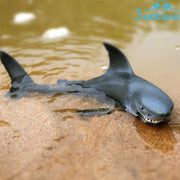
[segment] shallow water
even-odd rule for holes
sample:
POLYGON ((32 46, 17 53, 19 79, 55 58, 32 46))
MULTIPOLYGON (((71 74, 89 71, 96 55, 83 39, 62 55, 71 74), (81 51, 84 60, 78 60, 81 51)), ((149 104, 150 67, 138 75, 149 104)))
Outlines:
MULTIPOLYGON (((151 1, 135 1, 85 0, 67 0, 53 0, 36 1, 32 0, 6 1, 0 0, 1 23, 0 34, 0 48, 7 52, 17 59, 31 76, 35 82, 42 84, 51 84, 56 83, 57 79, 78 80, 86 80, 101 75, 108 66, 108 56, 101 42, 106 41, 112 43, 122 49, 129 59, 135 73, 154 83, 166 92, 174 100, 175 107, 168 123, 160 127, 152 127, 142 123, 139 119, 127 113, 119 111, 106 116, 92 117, 78 115, 74 112, 78 109, 95 108, 108 108, 106 104, 92 97, 82 97, 70 95, 52 96, 38 95, 14 101, 4 97, 10 86, 10 80, 2 65, 0 67, 0 153, 0 179, 111 179, 179 179, 180 153, 180 63, 180 40, 179 35, 180 21, 138 21, 134 19, 137 15, 136 9, 146 9, 152 5, 151 1), (21 23, 17 23, 16 15, 29 12, 34 16, 23 16, 21 23), (51 33, 54 28, 60 28, 54 39, 51 33)), ((173 0, 172 5, 180 9, 180 4, 178 0, 173 0)))

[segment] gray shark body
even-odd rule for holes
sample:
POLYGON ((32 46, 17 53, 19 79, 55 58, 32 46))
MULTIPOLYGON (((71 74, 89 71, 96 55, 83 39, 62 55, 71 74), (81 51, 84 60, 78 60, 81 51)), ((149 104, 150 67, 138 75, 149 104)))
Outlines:
POLYGON ((151 83, 147 81, 142 78, 135 75, 126 57, 121 50, 112 45, 108 43, 104 43, 104 45, 109 54, 110 62, 109 69, 102 76, 86 81, 76 81, 58 80, 58 83, 54 85, 45 85, 35 84, 31 78, 24 70, 18 62, 6 53, 0 50, 1 61, 9 74, 11 79, 11 88, 7 95, 13 98, 19 98, 25 96, 30 93, 45 93, 52 94, 65 93, 82 92, 94 89, 95 90, 103 93, 114 100, 118 106, 120 110, 126 111, 136 116, 139 116, 143 122, 150 124, 156 125, 166 121, 167 118, 170 114, 174 106, 173 102, 167 94, 157 87, 151 83))

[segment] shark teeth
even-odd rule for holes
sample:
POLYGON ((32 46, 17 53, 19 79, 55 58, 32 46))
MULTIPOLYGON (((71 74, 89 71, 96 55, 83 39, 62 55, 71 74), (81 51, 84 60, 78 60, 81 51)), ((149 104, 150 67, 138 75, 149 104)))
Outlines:
POLYGON ((142 113, 137 112, 137 115, 141 118, 143 122, 151 124, 156 124, 156 125, 161 123, 165 121, 165 119, 154 120, 146 117, 141 114, 142 113))
POLYGON ((165 121, 163 119, 159 120, 154 120, 147 118, 144 116, 143 115, 143 119, 147 122, 155 124, 165 121))

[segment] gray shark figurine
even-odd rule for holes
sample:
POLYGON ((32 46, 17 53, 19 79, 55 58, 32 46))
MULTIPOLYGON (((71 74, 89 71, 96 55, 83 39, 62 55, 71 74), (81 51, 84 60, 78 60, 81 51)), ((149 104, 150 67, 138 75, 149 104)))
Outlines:
POLYGON ((104 74, 99 77, 86 81, 76 81, 58 80, 57 84, 53 85, 45 85, 35 84, 29 75, 25 71, 18 62, 6 53, 0 50, 1 61, 9 74, 11 81, 11 87, 7 95, 13 98, 20 98, 30 93, 45 93, 52 94, 78 92, 82 92, 89 89, 94 89, 103 93, 114 100, 118 106, 119 109, 126 111, 136 116, 139 116, 142 121, 149 124, 156 125, 161 123, 166 122, 167 118, 170 114, 174 106, 172 101, 169 96, 156 86, 140 77, 136 76, 133 71, 126 57, 121 50, 114 46, 108 43, 104 43, 104 45, 109 54, 110 62, 109 69, 104 74))

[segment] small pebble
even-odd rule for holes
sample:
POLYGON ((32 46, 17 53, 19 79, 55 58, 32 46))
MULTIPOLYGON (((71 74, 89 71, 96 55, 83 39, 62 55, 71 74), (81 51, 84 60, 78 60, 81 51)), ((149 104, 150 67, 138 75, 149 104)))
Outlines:
POLYGON ((36 18, 36 16, 32 13, 20 12, 22 13, 19 13, 15 14, 13 22, 15 24, 24 24, 28 23, 36 18))
POLYGON ((108 68, 108 66, 101 66, 102 71, 103 70, 107 70, 108 68))
POLYGON ((45 32, 43 35, 43 38, 48 39, 52 39, 65 37, 69 35, 69 30, 65 27, 59 27, 61 28, 57 28, 49 29, 46 31, 45 32))
POLYGON ((180 45, 178 45, 174 48, 178 51, 180 50, 180 45))

